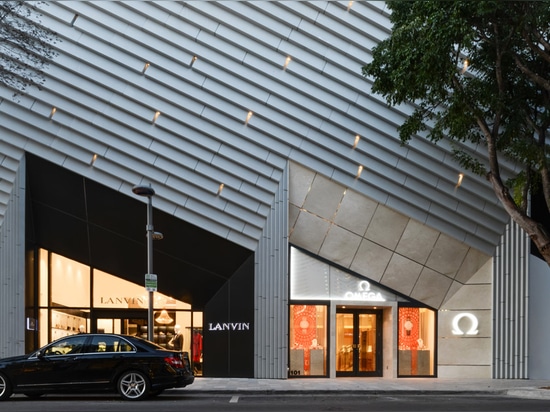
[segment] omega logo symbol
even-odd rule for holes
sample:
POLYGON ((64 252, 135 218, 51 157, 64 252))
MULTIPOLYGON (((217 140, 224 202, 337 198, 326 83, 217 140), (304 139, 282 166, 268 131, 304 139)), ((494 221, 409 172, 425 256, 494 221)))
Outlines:
POLYGON ((349 291, 344 294, 344 299, 352 300, 371 301, 383 301, 385 300, 382 296, 380 292, 371 291, 371 287, 368 281, 364 280, 357 283, 357 291, 355 292, 349 291))
POLYGON ((370 286, 369 282, 365 281, 360 281, 358 285, 358 290, 361 291, 367 292, 370 291, 370 286))
POLYGON ((452 325, 453 328, 451 332, 455 335, 478 335, 478 326, 479 322, 476 316, 470 313, 460 313, 453 318, 452 325), (468 318, 471 324, 470 328, 465 332, 460 328, 459 323, 462 318, 468 318))

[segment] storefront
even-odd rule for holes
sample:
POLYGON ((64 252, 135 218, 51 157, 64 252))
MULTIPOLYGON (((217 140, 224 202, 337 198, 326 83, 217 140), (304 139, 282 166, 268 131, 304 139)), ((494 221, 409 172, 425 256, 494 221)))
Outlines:
POLYGON ((343 270, 316 258, 304 251, 292 247, 290 277, 289 377, 392 376, 436 376, 436 311, 379 285, 365 278, 343 270))
MULTIPOLYGON (((86 332, 101 333, 119 333, 147 337, 148 294, 144 287, 80 263, 76 261, 44 249, 38 249, 37 276, 30 277, 27 290, 36 290, 36 306, 27 308, 27 345, 30 350, 67 335, 86 332)), ((166 348, 177 348, 176 338, 180 339, 182 351, 188 352, 196 375, 201 375, 203 356, 203 312, 193 311, 191 305, 160 293, 154 293, 154 342, 166 348)))

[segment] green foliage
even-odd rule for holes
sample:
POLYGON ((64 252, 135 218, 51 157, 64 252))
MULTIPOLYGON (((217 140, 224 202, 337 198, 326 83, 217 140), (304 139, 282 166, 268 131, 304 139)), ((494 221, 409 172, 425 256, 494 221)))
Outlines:
MULTIPOLYGON (((396 0, 387 2, 391 10, 392 34, 374 49, 372 61, 363 67, 363 74, 373 81, 373 91, 384 96, 390 105, 413 103, 416 111, 398 129, 403 144, 424 130, 429 138, 436 142, 444 138, 456 141, 455 157, 461 165, 477 174, 499 173, 498 162, 500 156, 505 156, 518 163, 531 174, 546 170, 548 161, 546 136, 550 123, 550 1, 417 1, 396 0), (488 151, 488 162, 476 157, 459 143, 472 142, 477 146, 497 149, 488 151)), ((540 179, 526 179, 520 175, 512 183, 517 192, 523 192, 526 184, 531 190, 540 186, 540 179)))
POLYGON ((43 71, 49 63, 57 54, 53 46, 58 40, 56 33, 40 25, 40 7, 47 6, 47 2, 3 1, 0 4, 0 84, 14 90, 14 94, 22 93, 30 86, 40 87, 45 79, 43 71))

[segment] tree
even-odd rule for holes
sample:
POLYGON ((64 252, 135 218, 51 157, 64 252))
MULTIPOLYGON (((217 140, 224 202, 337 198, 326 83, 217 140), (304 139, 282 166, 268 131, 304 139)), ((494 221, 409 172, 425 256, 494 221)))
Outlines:
POLYGON ((389 105, 413 103, 414 111, 399 128, 399 135, 403 145, 423 133, 434 142, 449 138, 453 146, 453 154, 463 168, 487 177, 497 197, 510 217, 528 234, 544 259, 550 266, 550 238, 541 221, 534 220, 529 214, 528 198, 535 193, 542 193, 546 203, 546 208, 550 208, 550 180, 547 136, 550 130, 550 1, 418 1, 397 0, 386 2, 391 12, 392 34, 374 48, 372 61, 363 67, 363 75, 373 78, 373 91, 385 97, 389 105), (499 164, 505 158, 521 168, 521 172, 507 180, 502 176, 499 164), (468 146, 482 147, 487 153, 486 161, 476 155, 468 146))
POLYGON ((3 1, 0 4, 0 83, 14 90, 14 94, 23 93, 30 86, 40 87, 45 82, 44 69, 57 54, 53 46, 58 40, 56 34, 40 24, 40 7, 48 4, 44 2, 3 1))

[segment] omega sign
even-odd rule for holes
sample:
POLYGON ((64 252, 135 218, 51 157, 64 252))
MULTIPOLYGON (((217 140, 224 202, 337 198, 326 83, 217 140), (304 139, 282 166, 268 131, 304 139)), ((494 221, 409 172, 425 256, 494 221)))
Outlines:
POLYGON ((470 313, 461 313, 456 315, 453 319, 452 324, 452 333, 455 335, 478 335, 478 326, 479 322, 476 316, 470 313), (460 328, 459 323, 463 318, 469 319, 470 323, 470 327, 465 331, 460 328))
POLYGON ((361 281, 357 283, 357 291, 353 292, 354 291, 349 291, 344 294, 344 299, 349 300, 375 301, 385 301, 380 292, 371 291, 370 282, 366 281, 361 281))

